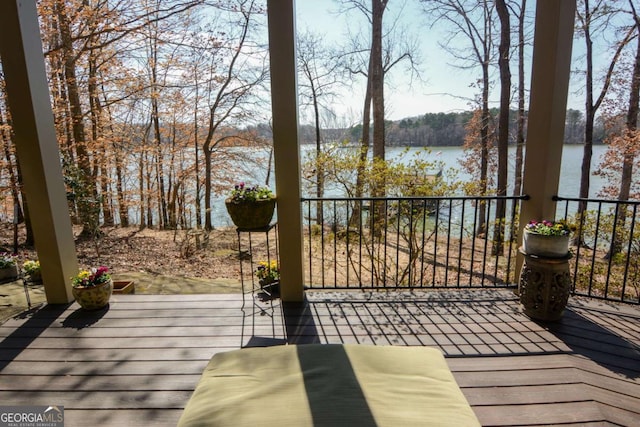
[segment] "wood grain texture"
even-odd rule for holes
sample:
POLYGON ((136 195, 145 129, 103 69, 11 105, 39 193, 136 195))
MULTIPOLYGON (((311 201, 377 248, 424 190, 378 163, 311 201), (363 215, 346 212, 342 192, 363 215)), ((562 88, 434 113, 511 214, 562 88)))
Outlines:
POLYGON ((0 327, 0 400, 5 404, 64 405, 67 425, 82 426, 174 426, 206 365, 213 354, 247 346, 279 345, 286 343, 346 343, 430 346, 441 348, 458 383, 483 425, 635 425, 640 419, 640 308, 573 298, 561 321, 553 324, 536 323, 522 314, 517 300, 510 291, 474 291, 418 293, 308 292, 306 304, 282 306, 248 302, 242 311, 242 295, 118 295, 104 312, 85 313, 76 305, 42 308, 29 316, 9 320, 0 327))

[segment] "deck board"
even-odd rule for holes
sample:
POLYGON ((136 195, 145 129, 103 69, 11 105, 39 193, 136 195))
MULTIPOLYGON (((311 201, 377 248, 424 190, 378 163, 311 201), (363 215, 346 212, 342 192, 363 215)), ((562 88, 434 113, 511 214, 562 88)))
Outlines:
POLYGON ((81 426, 174 426, 206 365, 213 354, 253 345, 276 345, 286 343, 354 343, 384 345, 423 345, 441 348, 457 381, 483 425, 633 425, 640 417, 640 308, 582 299, 574 299, 561 322, 554 324, 536 323, 523 315, 511 291, 474 291, 419 293, 338 293, 308 292, 306 305, 281 307, 247 301, 243 311, 241 294, 191 295, 117 295, 105 312, 85 313, 74 304, 67 307, 46 307, 29 316, 13 318, 0 326, 0 400, 5 404, 64 405, 66 425, 81 426))

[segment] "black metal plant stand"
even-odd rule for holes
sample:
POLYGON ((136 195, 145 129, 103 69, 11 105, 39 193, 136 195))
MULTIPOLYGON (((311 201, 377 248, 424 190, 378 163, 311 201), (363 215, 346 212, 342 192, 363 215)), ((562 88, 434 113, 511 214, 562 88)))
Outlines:
POLYGON ((246 296, 250 294, 255 306, 259 302, 267 301, 270 303, 280 295, 275 292, 275 286, 262 286, 255 274, 256 269, 260 260, 254 259, 254 248, 255 244, 254 239, 254 234, 264 234, 266 243, 266 255, 264 260, 269 266, 272 261, 279 261, 279 251, 277 235, 277 223, 273 223, 266 227, 254 229, 237 228, 238 242, 238 253, 243 300, 242 308, 244 308, 246 301, 246 296))

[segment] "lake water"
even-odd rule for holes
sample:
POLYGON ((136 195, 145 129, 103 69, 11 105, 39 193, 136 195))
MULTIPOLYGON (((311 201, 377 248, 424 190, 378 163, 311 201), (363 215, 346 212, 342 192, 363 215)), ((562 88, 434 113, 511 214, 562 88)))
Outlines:
MULTIPOLYGON (((565 145, 563 149, 560 181, 558 195, 565 197, 578 197, 580 182, 581 165, 583 154, 583 147, 578 145, 565 145)), ((458 169, 458 179, 470 181, 471 177, 463 172, 459 162, 465 156, 462 147, 430 147, 431 153, 426 155, 425 159, 442 161, 445 169, 452 168, 458 169)), ((219 197, 213 201, 213 226, 232 226, 224 205, 224 197, 219 197)), ((386 151, 388 160, 407 158, 417 153, 425 150, 418 148, 407 149, 403 147, 388 147, 386 151)), ((603 185, 603 178, 592 174, 590 185, 590 197, 596 197, 603 185)), ((596 169, 606 150, 606 145, 593 146, 592 170, 596 169)), ((264 183, 264 167, 259 170, 255 170, 255 176, 242 177, 237 180, 251 183, 264 183)), ((515 168, 515 147, 510 147, 509 154, 509 180, 513 181, 513 172, 515 168)), ((307 151, 313 150, 314 146, 306 145, 302 147, 303 160, 307 151)), ((270 187, 275 190, 275 185, 272 178, 270 187)), ((331 194, 331 196, 339 196, 339 194, 331 194)), ((508 195, 512 193, 509 189, 508 195)))
MULTIPOLYGON (((563 149, 560 180, 559 186, 558 195, 565 197, 578 197, 580 184, 581 167, 583 155, 583 146, 573 145, 565 145, 563 149)), ((460 147, 432 147, 431 157, 440 160, 445 164, 445 168, 451 167, 459 170, 458 177, 462 180, 471 180, 471 176, 464 173, 460 164, 460 159, 464 158, 464 150, 460 147)), ((602 177, 591 174, 589 197, 596 197, 598 192, 602 189, 604 183, 602 177)), ((593 147, 592 170, 596 169, 600 162, 606 150, 606 146, 600 145, 593 147)), ((509 152, 509 172, 508 170, 509 181, 512 181, 515 168, 515 147, 510 147, 509 152)), ((395 147, 387 149, 388 159, 397 157, 403 153, 404 149, 395 147)), ((416 150, 410 150, 411 153, 416 150)), ((511 194, 510 190, 507 194, 511 194)))

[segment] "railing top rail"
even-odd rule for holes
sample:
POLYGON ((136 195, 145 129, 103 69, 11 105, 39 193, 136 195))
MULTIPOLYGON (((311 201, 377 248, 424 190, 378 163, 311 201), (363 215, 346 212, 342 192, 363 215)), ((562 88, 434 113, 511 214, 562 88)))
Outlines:
POLYGON ((301 202, 312 201, 374 201, 397 200, 423 200, 427 199, 432 200, 447 200, 445 201, 454 200, 529 200, 529 195, 509 196, 499 196, 495 195, 493 196, 398 196, 376 197, 301 197, 301 202))
POLYGON ((551 198, 555 201, 559 201, 582 202, 605 203, 633 205, 640 206, 640 201, 636 200, 620 200, 614 199, 592 198, 578 198, 580 197, 573 198, 558 196, 556 195, 551 198))

